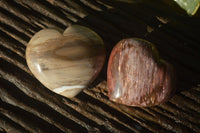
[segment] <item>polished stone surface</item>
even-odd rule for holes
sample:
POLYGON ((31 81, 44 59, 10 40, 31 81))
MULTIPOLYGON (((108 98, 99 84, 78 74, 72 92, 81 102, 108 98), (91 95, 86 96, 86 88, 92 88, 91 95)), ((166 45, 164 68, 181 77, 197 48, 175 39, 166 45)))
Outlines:
POLYGON ((77 25, 74 25, 69 27, 65 30, 63 34, 58 31, 54 29, 44 29, 35 34, 32 38, 28 44, 26 51, 26 57, 27 63, 31 71, 38 80, 44 85, 51 90, 57 93, 70 98, 76 95, 83 89, 87 87, 98 75, 103 66, 105 59, 105 54, 104 45, 102 39, 93 31, 85 27, 77 25))
POLYGON ((123 104, 131 106, 137 106, 142 107, 153 106, 162 103, 166 101, 173 95, 174 91, 174 84, 175 80, 172 66, 163 60, 160 59, 157 51, 154 45, 144 40, 135 38, 125 39, 119 42, 113 49, 110 56, 108 66, 107 76, 107 80, 109 91, 109 96, 110 100, 123 104))

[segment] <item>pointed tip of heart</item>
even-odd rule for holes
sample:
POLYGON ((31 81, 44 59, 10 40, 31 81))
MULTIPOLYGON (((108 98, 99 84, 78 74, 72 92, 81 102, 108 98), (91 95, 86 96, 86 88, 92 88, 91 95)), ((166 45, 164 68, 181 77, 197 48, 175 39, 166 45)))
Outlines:
POLYGON ((71 98, 75 96, 82 90, 88 86, 85 85, 76 85, 72 86, 63 86, 53 89, 52 91, 58 94, 60 94, 66 97, 71 98))

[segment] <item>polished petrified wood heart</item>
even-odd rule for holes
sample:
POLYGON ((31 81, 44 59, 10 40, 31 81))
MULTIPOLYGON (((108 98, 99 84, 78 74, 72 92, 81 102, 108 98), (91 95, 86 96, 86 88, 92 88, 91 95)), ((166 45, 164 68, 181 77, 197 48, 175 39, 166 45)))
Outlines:
POLYGON ((119 42, 113 49, 111 53, 108 65, 107 78, 108 85, 109 91, 109 96, 110 100, 120 103, 132 106, 136 106, 143 107, 156 105, 166 101, 173 95, 175 89, 174 84, 175 80, 172 66, 163 60, 159 59, 158 53, 154 45, 144 40, 135 38, 125 39, 119 42))
POLYGON ((44 29, 35 34, 32 38, 28 44, 26 51, 26 55, 27 63, 31 71, 38 80, 48 88, 53 91, 69 98, 74 96, 78 94, 82 89, 86 87, 96 78, 100 71, 104 63, 105 59, 105 54, 104 45, 102 40, 94 31, 82 26, 74 25, 69 27, 65 30, 63 34, 58 31, 54 29, 44 29))

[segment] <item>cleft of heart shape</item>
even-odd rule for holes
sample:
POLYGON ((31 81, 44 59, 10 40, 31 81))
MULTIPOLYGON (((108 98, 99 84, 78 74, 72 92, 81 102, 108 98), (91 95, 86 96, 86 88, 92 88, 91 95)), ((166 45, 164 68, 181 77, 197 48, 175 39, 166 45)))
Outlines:
POLYGON ((90 84, 93 82, 100 72, 102 68, 105 61, 105 51, 104 44, 101 38, 93 31, 85 27, 77 25, 73 25, 64 30, 63 34, 59 31, 55 29, 48 28, 40 31, 35 34, 30 40, 26 49, 26 58, 28 66, 35 77, 45 86, 49 89, 57 93, 69 98, 76 96, 80 92, 90 84))

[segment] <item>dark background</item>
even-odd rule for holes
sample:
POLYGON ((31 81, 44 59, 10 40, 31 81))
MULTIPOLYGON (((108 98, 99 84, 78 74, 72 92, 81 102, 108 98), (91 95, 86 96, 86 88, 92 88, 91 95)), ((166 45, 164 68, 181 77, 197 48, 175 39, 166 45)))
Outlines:
POLYGON ((200 132, 200 39, 199 35, 200 31, 200 10, 193 16, 189 16, 171 0, 155 0, 153 1, 147 0, 59 0, 1 0, 0 3, 0 132, 17 133, 25 132, 42 133, 77 132, 157 132, 184 132, 189 133, 196 132, 200 132), (122 39, 132 37, 137 37, 145 39, 155 44, 161 57, 169 62, 174 66, 177 76, 177 87, 176 95, 168 102, 158 106, 147 108, 130 107, 114 103, 109 100, 107 95, 106 80, 106 63, 100 75, 90 88, 86 89, 75 98, 68 99, 49 91, 33 76, 27 66, 25 58, 25 52, 26 46, 31 37, 38 31, 47 27, 52 27, 63 30, 72 24, 79 24, 91 28, 101 36, 105 43, 106 48, 107 60, 112 49, 115 44, 122 39))

